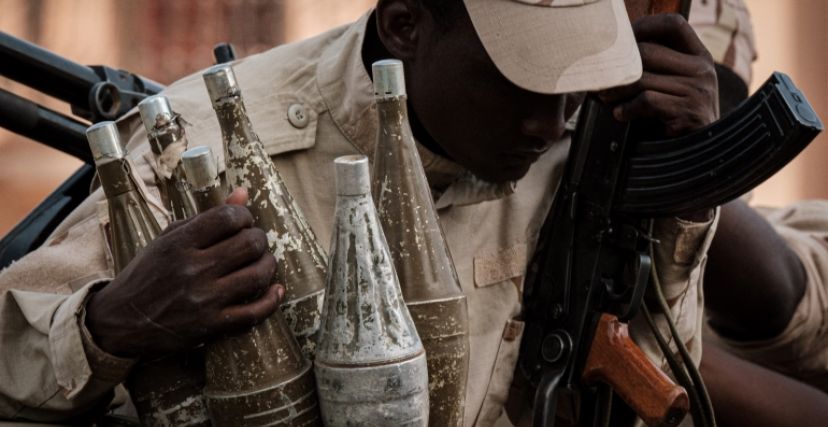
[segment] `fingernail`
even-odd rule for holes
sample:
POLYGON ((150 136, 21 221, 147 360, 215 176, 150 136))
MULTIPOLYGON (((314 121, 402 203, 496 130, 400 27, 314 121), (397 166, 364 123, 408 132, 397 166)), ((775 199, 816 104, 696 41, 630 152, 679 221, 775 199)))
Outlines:
POLYGON ((285 293, 285 288, 281 285, 276 285, 277 290, 277 294, 278 296, 280 301, 284 299, 285 293))

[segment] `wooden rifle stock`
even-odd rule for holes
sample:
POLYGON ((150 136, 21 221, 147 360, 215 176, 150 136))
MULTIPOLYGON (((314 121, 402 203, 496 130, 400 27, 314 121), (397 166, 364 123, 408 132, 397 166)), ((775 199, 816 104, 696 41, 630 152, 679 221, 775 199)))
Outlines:
POLYGON ((584 383, 590 385, 600 381, 611 385, 615 391, 636 413, 648 426, 676 426, 689 410, 689 398, 684 388, 677 385, 663 372, 657 368, 631 339, 628 330, 628 325, 619 321, 617 317, 609 314, 603 314, 596 329, 582 377, 584 383))

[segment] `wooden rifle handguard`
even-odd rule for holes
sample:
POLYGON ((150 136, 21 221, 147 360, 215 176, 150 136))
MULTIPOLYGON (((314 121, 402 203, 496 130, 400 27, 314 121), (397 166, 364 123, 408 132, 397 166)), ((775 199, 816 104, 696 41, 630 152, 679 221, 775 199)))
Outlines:
POLYGON ((584 383, 593 384, 599 381, 611 385, 614 390, 639 416, 648 426, 675 426, 682 420, 689 409, 689 398, 684 388, 675 384, 666 374, 657 368, 631 339, 628 330, 628 325, 619 321, 615 316, 604 313, 599 321, 582 376, 584 383))

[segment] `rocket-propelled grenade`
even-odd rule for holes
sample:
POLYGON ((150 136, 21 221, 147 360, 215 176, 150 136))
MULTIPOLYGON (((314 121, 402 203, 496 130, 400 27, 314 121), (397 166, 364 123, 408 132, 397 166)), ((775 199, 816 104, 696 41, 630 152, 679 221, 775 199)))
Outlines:
POLYGON ((426 350, 429 376, 430 404, 429 424, 433 426, 463 426, 464 405, 469 361, 468 323, 467 304, 437 216, 430 190, 408 120, 403 64, 397 60, 381 60, 372 65, 375 98, 378 115, 378 130, 374 161, 372 189, 383 230, 387 239, 404 298, 426 350))
POLYGON ((246 112, 241 93, 232 67, 226 63, 213 67, 203 75, 221 126, 224 143, 227 182, 230 188, 242 187, 247 190, 249 197, 248 207, 255 219, 256 225, 266 232, 271 251, 277 259, 277 272, 275 281, 284 285, 286 289, 285 301, 281 307, 284 315, 305 356, 312 360, 324 294, 327 261, 324 251, 306 220, 254 131, 246 112))
POLYGON ((139 251, 160 234, 160 226, 150 210, 133 172, 134 166, 127 156, 126 150, 121 142, 117 126, 114 122, 105 121, 93 125, 87 129, 86 133, 108 205, 112 245, 111 249, 113 257, 115 274, 123 270, 139 251))
POLYGON ((173 111, 167 97, 160 95, 153 95, 142 100, 138 105, 139 112, 146 130, 149 143, 155 159, 154 167, 158 181, 158 185, 165 207, 172 213, 174 220, 181 220, 191 217, 195 212, 195 205, 188 191, 186 182, 181 165, 181 154, 189 147, 185 132, 183 119, 173 111))
MULTIPOLYGON (((222 338, 208 345, 206 357, 207 384, 205 388, 210 415, 216 425, 249 426, 280 425, 289 426, 321 426, 311 363, 304 355, 281 311, 278 311, 246 333, 222 338)), ((294 308, 301 305, 296 296, 322 299, 324 289, 307 289, 314 284, 297 280, 296 274, 311 275, 309 271, 294 272, 290 269, 305 267, 311 270, 320 259, 301 266, 287 265, 298 249, 308 250, 306 236, 294 234, 303 222, 293 217, 293 202, 254 132, 247 116, 235 77, 229 64, 210 68, 203 76, 220 125, 224 143, 227 178, 231 188, 245 187, 249 196, 248 206, 255 220, 255 224, 267 233, 271 250, 275 250, 279 266, 275 280, 286 285, 288 298, 293 295, 294 308)), ((316 331, 308 327, 306 338, 316 331)))
MULTIPOLYGON (((116 275, 123 270, 132 259, 160 233, 159 224, 152 214, 140 189, 140 184, 132 173, 133 165, 127 156, 114 122, 101 122, 90 127, 86 132, 107 201, 109 211, 113 260, 116 275)), ((210 426, 202 391, 204 385, 203 361, 199 352, 191 352, 138 363, 131 372, 126 383, 143 426, 210 426)))
POLYGON ((425 351, 403 300, 392 262, 371 196, 368 163, 366 156, 344 156, 335 160, 337 197, 325 300, 315 363, 316 379, 323 419, 327 426, 426 426, 428 422, 428 380, 425 351))

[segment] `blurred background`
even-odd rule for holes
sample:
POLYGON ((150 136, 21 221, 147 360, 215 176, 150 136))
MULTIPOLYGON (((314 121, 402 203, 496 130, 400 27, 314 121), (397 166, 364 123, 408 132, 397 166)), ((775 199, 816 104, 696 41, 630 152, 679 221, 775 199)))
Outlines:
MULTIPOLYGON (((239 58, 276 45, 302 39, 353 20, 368 10, 377 0, 5 0, 0 0, 0 30, 42 46, 76 62, 89 65, 103 64, 125 69, 165 84, 213 64, 212 47, 219 42, 232 42, 239 58)), ((754 90, 774 69, 788 73, 804 92, 824 120, 828 118, 828 0, 745 0, 753 16, 759 59, 754 65, 754 90)), ((59 152, 0 129, 0 237, 20 220, 39 202, 80 166, 81 162, 59 152)), ((822 165, 828 158, 828 135, 822 135, 795 161, 754 193, 754 204, 779 205, 806 198, 828 198, 828 168, 822 165)), ((68 106, 0 77, 0 87, 67 114, 68 106)))

